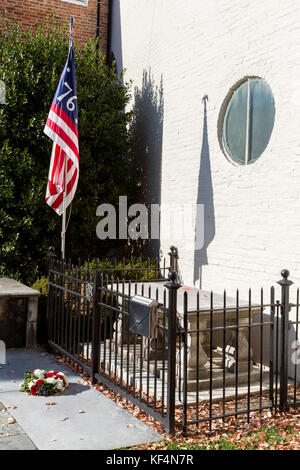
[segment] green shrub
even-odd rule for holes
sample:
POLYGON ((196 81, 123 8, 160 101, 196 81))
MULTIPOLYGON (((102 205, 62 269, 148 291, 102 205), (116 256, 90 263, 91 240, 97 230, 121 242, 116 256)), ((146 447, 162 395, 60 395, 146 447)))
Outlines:
MULTIPOLYGON (((49 245, 54 245, 58 252, 60 248, 61 219, 45 202, 45 197, 52 142, 43 132, 46 119, 68 53, 68 36, 64 27, 53 21, 45 26, 38 26, 35 31, 20 32, 16 23, 6 25, 0 32, 0 80, 4 81, 6 88, 6 105, 0 105, 0 244, 1 248, 0 275, 8 275, 30 284, 36 279, 47 272, 47 254, 49 245)), ((103 202, 116 205, 119 194, 128 194, 127 178, 128 160, 126 156, 130 145, 128 126, 132 115, 123 111, 130 98, 129 85, 121 83, 114 67, 107 66, 103 57, 96 47, 96 42, 91 40, 81 48, 75 43, 79 121, 80 169, 78 188, 72 206, 72 213, 67 234, 67 256, 73 258, 104 255, 109 245, 96 238, 96 207, 103 202)))
POLYGON ((108 279, 110 279, 112 275, 114 279, 137 280, 153 280, 158 278, 159 273, 158 271, 157 260, 151 258, 148 264, 148 260, 140 260, 140 258, 125 259, 122 261, 114 262, 110 260, 101 260, 94 258, 93 260, 87 261, 83 263, 83 269, 94 269, 96 268, 101 270, 104 276, 108 275, 108 279))
MULTIPOLYGON (((114 279, 127 280, 153 280, 158 278, 157 260, 153 259, 150 259, 149 264, 147 260, 133 259, 130 260, 126 259, 121 262, 115 263, 109 260, 100 260, 96 258, 83 262, 81 266, 82 270, 90 269, 92 271, 95 269, 100 269, 104 276, 107 275, 109 280, 113 274, 114 279)), ((48 278, 44 276, 40 277, 30 286, 34 289, 41 293, 40 301, 43 297, 47 297, 48 289, 48 278)))
POLYGON ((38 279, 33 283, 31 287, 41 293, 41 296, 47 296, 48 290, 48 279, 46 276, 42 276, 42 277, 38 279))
POLYGON ((37 336, 37 340, 38 344, 43 345, 47 344, 47 333, 48 329, 47 320, 47 305, 48 283, 48 277, 43 276, 38 279, 33 283, 31 287, 36 290, 40 292, 41 294, 38 301, 38 315, 37 336))

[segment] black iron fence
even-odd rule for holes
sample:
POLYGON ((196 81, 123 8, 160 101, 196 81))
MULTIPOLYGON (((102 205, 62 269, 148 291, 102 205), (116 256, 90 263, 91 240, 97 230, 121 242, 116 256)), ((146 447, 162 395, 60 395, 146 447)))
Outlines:
POLYGON ((259 301, 253 301, 251 289, 246 300, 241 300, 238 290, 234 297, 181 286, 176 275, 178 252, 173 246, 170 252, 170 263, 141 259, 121 264, 116 261, 107 268, 97 266, 81 268, 57 261, 52 253, 50 258, 48 307, 49 345, 70 359, 90 375, 92 382, 97 382, 119 394, 129 402, 160 422, 166 432, 174 432, 176 414, 177 424, 185 431, 197 431, 203 423, 223 423, 232 418, 236 424, 241 417, 250 420, 251 413, 269 410, 275 413, 300 404, 299 372, 300 364, 299 323, 299 289, 294 294, 294 304, 290 300, 290 290, 292 283, 288 278, 289 272, 284 270, 280 281, 281 299, 276 298, 274 287, 267 291, 261 290, 259 301))
POLYGON ((93 313, 94 309, 92 300, 93 296, 92 274, 90 270, 77 267, 75 267, 70 263, 64 263, 55 259, 55 256, 50 255, 50 266, 48 280, 48 299, 47 306, 48 328, 48 342, 50 346, 66 356, 81 367, 90 374, 91 351, 89 346, 92 342, 93 328, 93 313))

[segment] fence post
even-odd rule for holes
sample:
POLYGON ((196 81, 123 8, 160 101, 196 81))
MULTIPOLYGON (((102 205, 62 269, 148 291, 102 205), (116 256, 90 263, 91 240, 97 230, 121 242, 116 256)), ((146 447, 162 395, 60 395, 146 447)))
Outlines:
POLYGON ((288 279, 289 271, 285 269, 281 271, 282 279, 278 283, 281 287, 281 326, 280 349, 281 356, 280 373, 280 401, 279 408, 281 412, 285 411, 287 407, 287 399, 288 377, 288 337, 289 315, 290 308, 289 299, 289 292, 290 286, 294 283, 288 279))
POLYGON ((102 297, 102 291, 101 289, 102 285, 101 278, 101 274, 99 270, 95 269, 94 277, 93 308, 92 334, 92 338, 91 365, 91 383, 94 384, 98 382, 95 376, 99 372, 100 354, 100 318, 101 306, 99 309, 99 303, 102 297))
POLYGON ((177 273, 171 270, 168 274, 169 281, 164 285, 169 290, 168 317, 168 372, 167 395, 167 428, 166 430, 168 434, 174 434, 175 430, 175 400, 176 378, 176 342, 177 332, 176 328, 177 322, 177 291, 181 285, 177 280, 177 273))
POLYGON ((53 305, 53 289, 52 284, 54 281, 54 275, 53 271, 55 263, 56 256, 54 247, 52 245, 50 248, 49 246, 48 259, 48 278, 47 299, 47 311, 46 315, 47 319, 47 325, 46 323, 45 327, 47 330, 47 340, 52 337, 51 336, 51 319, 50 319, 52 311, 53 305))

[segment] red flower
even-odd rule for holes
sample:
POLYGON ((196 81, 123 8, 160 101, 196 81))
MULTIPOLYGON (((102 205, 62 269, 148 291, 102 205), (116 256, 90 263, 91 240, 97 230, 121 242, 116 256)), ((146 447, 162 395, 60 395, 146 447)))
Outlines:
POLYGON ((52 373, 47 373, 46 376, 46 378, 51 378, 54 374, 55 376, 55 372, 50 372, 52 373))
POLYGON ((40 379, 36 381, 36 386, 42 386, 44 384, 44 380, 40 379))
POLYGON ((31 394, 33 395, 36 395, 38 391, 38 387, 36 386, 32 386, 30 392, 31 390, 31 394))

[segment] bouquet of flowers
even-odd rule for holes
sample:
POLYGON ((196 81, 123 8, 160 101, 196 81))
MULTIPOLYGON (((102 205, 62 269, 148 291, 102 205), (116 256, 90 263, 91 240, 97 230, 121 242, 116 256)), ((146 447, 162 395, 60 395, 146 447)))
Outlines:
POLYGON ((26 371, 24 375, 24 380, 19 387, 20 391, 25 392, 30 395, 34 395, 45 396, 56 395, 64 391, 69 385, 68 380, 65 374, 61 372, 49 370, 49 371, 38 369, 31 371, 26 371))

